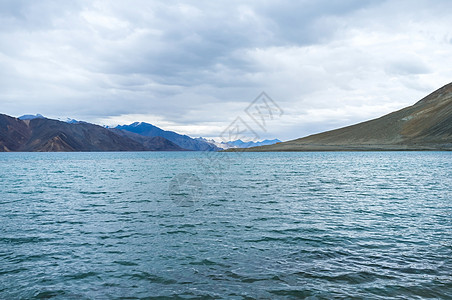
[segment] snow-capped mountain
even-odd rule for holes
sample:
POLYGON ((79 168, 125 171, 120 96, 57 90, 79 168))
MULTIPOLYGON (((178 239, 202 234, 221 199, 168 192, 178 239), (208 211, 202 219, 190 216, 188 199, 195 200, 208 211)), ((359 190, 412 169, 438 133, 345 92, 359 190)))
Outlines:
POLYGON ((83 121, 79 121, 75 119, 69 118, 65 118, 67 119, 63 121, 69 124, 85 124, 88 122, 83 121))
POLYGON ((245 142, 239 139, 239 140, 232 141, 226 142, 218 142, 212 139, 207 139, 200 137, 196 139, 202 141, 209 143, 210 143, 222 149, 239 148, 248 148, 267 145, 272 145, 281 142, 279 139, 268 140, 268 139, 261 141, 254 142, 254 141, 245 142))

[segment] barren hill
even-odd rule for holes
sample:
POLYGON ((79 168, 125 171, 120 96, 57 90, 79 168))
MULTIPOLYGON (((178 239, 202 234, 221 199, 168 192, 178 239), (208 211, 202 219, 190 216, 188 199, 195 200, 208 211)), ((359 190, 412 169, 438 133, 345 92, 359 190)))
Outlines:
POLYGON ((372 151, 395 150, 452 150, 452 82, 427 96, 413 105, 373 120, 342 128, 278 144, 247 149, 242 151, 372 151))

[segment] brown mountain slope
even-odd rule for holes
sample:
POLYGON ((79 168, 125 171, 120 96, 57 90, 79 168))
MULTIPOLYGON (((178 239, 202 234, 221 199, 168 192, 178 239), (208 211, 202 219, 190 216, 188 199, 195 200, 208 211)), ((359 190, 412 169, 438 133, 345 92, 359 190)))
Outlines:
POLYGON ((69 124, 64 122, 48 119, 35 119, 23 121, 9 116, 0 114, 0 152, 20 151, 31 152, 61 152, 84 151, 156 151, 175 150, 174 144, 166 140, 147 140, 145 144, 126 136, 118 134, 110 130, 97 125, 86 123, 69 124))
POLYGON ((429 95, 410 107, 405 108, 376 119, 343 128, 273 145, 251 148, 243 151, 350 151, 415 150, 452 150, 452 82, 429 95))
POLYGON ((4 115, 0 114, 0 152, 18 151, 22 145, 26 143, 29 139, 31 135, 30 131, 27 124, 24 121, 4 115))

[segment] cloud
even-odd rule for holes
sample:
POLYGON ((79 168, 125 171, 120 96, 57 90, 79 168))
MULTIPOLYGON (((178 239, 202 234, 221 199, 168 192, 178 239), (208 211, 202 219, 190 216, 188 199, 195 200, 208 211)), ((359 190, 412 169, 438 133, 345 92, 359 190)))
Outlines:
POLYGON ((148 121, 156 125, 194 135, 216 136, 234 120, 261 91, 265 90, 287 113, 261 135, 288 139, 372 118, 413 103, 431 91, 450 81, 452 26, 448 12, 452 7, 448 1, 323 1, 174 1, 168 2, 139 0, 127 1, 21 1, 0 2, 0 97, 2 112, 17 116, 26 113, 41 113, 50 117, 70 117, 95 122, 113 122, 148 121))
POLYGON ((404 58, 401 58, 401 59, 394 61, 391 63, 389 63, 387 74, 402 75, 415 75, 426 74, 430 73, 430 70, 425 63, 421 62, 423 61, 418 59, 416 60, 412 60, 404 58))

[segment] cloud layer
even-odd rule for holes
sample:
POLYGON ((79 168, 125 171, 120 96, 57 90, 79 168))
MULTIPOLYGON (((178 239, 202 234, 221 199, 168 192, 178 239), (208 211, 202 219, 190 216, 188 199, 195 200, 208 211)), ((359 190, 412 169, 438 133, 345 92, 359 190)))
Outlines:
POLYGON ((41 113, 50 117, 71 117, 93 122, 107 124, 147 121, 161 127, 196 136, 216 137, 238 116, 247 115, 242 112, 261 91, 266 91, 285 112, 281 118, 268 124, 267 132, 261 132, 262 137, 290 139, 375 117, 413 103, 428 93, 452 80, 452 21, 449 14, 452 8, 450 1, 215 1, 153 1, 145 0, 121 1, 14 1, 0 2, 0 94, 1 112, 17 116, 26 113, 41 113))

